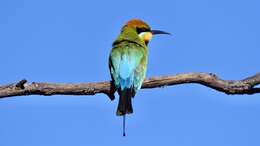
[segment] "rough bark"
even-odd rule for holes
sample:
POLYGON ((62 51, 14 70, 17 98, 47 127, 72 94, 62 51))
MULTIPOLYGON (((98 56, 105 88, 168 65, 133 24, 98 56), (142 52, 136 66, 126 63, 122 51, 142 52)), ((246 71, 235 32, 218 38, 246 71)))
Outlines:
MULTIPOLYGON (((203 85, 224 93, 229 94, 251 94, 260 93, 260 88, 255 87, 260 84, 260 72, 255 75, 241 80, 223 80, 219 78, 214 74, 210 73, 209 74, 205 73, 188 73, 186 74, 178 74, 173 76, 169 76, 153 77, 145 80, 142 86, 142 89, 162 87, 163 86, 169 86, 181 84, 191 83, 195 83, 203 85)), ((26 80, 22 80, 16 83, 5 85, 0 86, 0 98, 16 96, 33 95, 78 95, 94 95, 98 93, 103 93, 107 95, 112 101, 114 98, 114 90, 113 86, 110 81, 106 82, 89 83, 71 84, 46 83, 34 82, 30 83, 26 80)))

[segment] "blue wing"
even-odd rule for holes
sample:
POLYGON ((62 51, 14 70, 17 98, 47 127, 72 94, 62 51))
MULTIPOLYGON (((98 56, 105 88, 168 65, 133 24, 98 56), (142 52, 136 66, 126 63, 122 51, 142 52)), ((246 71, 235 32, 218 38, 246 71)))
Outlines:
POLYGON ((137 70, 140 65, 140 62, 143 57, 143 53, 141 49, 135 48, 129 48, 125 47, 127 48, 114 48, 111 53, 110 56, 110 62, 111 66, 110 68, 112 77, 114 81, 116 88, 120 88, 119 87, 122 89, 134 87, 134 84, 137 78, 136 77, 136 68, 137 70))

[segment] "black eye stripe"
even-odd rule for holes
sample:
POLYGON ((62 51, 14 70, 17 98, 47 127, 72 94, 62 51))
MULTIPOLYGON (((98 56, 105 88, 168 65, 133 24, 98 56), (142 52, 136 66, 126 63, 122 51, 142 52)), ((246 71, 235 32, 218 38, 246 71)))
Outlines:
POLYGON ((143 32, 150 32, 150 29, 149 28, 141 27, 137 27, 136 30, 138 34, 139 34, 143 32))

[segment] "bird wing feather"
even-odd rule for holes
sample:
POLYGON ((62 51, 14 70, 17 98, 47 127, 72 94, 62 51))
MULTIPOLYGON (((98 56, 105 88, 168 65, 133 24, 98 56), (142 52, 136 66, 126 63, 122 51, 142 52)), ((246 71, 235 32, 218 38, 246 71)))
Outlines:
POLYGON ((139 66, 144 54, 140 48, 131 47, 125 47, 123 48, 113 48, 110 55, 110 68, 112 77, 114 81, 115 86, 117 87, 121 87, 121 89, 127 88, 131 88, 131 86, 134 86, 133 81, 134 83, 135 77, 135 71, 137 68, 139 66))

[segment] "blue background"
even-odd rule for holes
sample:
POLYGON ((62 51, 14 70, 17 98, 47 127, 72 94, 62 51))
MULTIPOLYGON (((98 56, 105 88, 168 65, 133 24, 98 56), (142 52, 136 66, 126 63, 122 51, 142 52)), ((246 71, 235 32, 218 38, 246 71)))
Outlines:
MULTIPOLYGON (((147 76, 172 75, 179 73, 196 72, 210 72, 215 73, 224 79, 241 79, 259 72, 260 36, 259 1, 255 0, 220 0, 216 1, 198 0, 170 0, 150 1, 146 0, 116 1, 105 1, 97 0, 93 1, 81 0, 68 1, 64 0, 0 0, 0 84, 7 84, 25 78, 30 81, 70 83, 106 81, 110 79, 108 67, 108 57, 112 42, 117 36, 122 25, 130 19, 139 18, 147 22, 152 28, 164 30, 172 33, 172 36, 155 36, 149 45, 149 60, 147 76)), ((139 91, 134 100, 134 114, 127 117, 127 137, 122 137, 122 118, 115 116, 117 100, 111 102, 105 95, 85 96, 26 96, 0 99, 0 146, 14 146, 18 145, 31 146, 68 146, 75 145, 79 146, 98 145, 169 145, 188 146, 192 145, 203 146, 260 146, 260 140, 260 95, 227 95, 197 84, 182 85, 139 91)))

